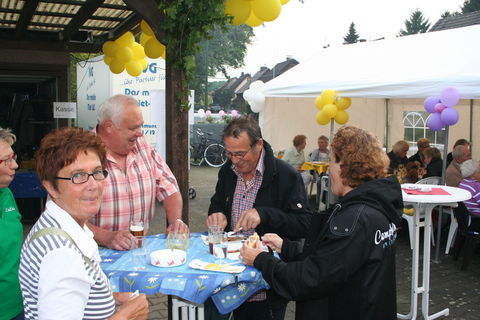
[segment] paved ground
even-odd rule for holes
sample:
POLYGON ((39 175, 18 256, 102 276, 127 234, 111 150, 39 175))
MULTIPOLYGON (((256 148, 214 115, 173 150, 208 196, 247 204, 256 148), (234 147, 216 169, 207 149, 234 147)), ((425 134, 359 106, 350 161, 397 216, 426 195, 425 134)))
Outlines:
MULTIPOLYGON (((440 311, 447 307, 450 308, 450 315, 447 319, 467 320, 480 319, 480 256, 477 252, 468 270, 461 272, 459 268, 459 262, 454 262, 450 256, 440 255, 440 263, 431 263, 430 294, 430 314, 440 311)), ((218 169, 203 167, 192 167, 191 172, 191 186, 196 189, 197 197, 189 202, 190 206, 190 227, 192 231, 199 232, 205 231, 205 219, 209 203, 209 199, 213 192, 217 177, 218 169)), ((408 230, 405 224, 400 232, 397 244, 397 299, 398 311, 402 313, 408 313, 409 309, 411 276, 411 252, 409 246, 408 230)), ((168 319, 166 296, 160 294, 149 296, 150 304, 150 310, 149 319, 156 320, 168 319)), ((150 232, 154 233, 165 232, 165 216, 163 212, 163 208, 159 205, 154 223, 150 232)), ((294 303, 289 303, 285 320, 294 320, 294 303)), ((442 244, 444 249, 446 239, 442 244)), ((421 295, 418 304, 421 305, 421 295)), ((420 315, 421 309, 417 308, 420 315)))

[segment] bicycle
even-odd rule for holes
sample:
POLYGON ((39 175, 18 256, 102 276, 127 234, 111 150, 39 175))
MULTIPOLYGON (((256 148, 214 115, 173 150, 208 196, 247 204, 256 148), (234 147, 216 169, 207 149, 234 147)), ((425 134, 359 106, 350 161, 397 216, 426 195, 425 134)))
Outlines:
POLYGON ((190 164, 195 166, 199 166, 205 161, 209 166, 214 167, 219 167, 223 165, 227 160, 227 158, 224 146, 218 143, 210 143, 209 145, 209 140, 206 135, 212 136, 211 132, 204 133, 201 129, 197 128, 196 133, 200 141, 195 145, 190 145, 190 164))

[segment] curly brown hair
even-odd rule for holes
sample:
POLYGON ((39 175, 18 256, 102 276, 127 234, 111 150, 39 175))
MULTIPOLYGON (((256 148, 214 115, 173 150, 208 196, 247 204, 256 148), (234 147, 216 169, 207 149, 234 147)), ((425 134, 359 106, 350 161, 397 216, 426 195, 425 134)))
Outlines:
POLYGON ((306 140, 306 136, 301 134, 300 135, 296 135, 293 140, 293 143, 294 147, 297 147, 304 143, 306 140))
POLYGON ((58 182, 55 178, 60 170, 74 162, 80 152, 85 152, 91 150, 97 154, 102 164, 104 164, 106 159, 106 151, 103 142, 93 133, 84 129, 75 127, 66 127, 54 130, 45 136, 41 142, 40 147, 36 154, 36 168, 40 181, 48 181, 57 191, 58 182))
POLYGON ((342 162, 340 166, 340 176, 344 185, 354 188, 365 182, 386 176, 389 164, 389 160, 386 154, 382 149, 380 144, 377 138, 363 129, 351 126, 346 126, 339 129, 335 135, 331 147, 336 162, 342 162))

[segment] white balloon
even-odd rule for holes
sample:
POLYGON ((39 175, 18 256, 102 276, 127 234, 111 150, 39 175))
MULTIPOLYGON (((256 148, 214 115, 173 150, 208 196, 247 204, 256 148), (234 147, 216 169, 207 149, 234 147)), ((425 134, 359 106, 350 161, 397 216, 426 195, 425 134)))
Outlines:
POLYGON ((244 91, 243 96, 244 100, 248 102, 250 102, 252 98, 253 94, 253 91, 250 89, 246 89, 248 90, 244 91))
POLYGON ((265 102, 265 98, 264 94, 259 91, 255 91, 253 96, 252 99, 252 100, 257 106, 261 110, 263 110, 264 102, 265 102))
POLYGON ((252 111, 253 112, 257 113, 261 111, 258 107, 257 104, 252 101, 253 102, 249 102, 250 107, 252 111))
POLYGON ((249 88, 252 90, 257 91, 263 91, 264 86, 265 86, 264 82, 260 81, 262 80, 258 80, 256 81, 252 83, 251 83, 249 88))
POLYGON ((204 117, 205 115, 205 110, 203 109, 199 109, 198 112, 197 112, 200 117, 204 117))

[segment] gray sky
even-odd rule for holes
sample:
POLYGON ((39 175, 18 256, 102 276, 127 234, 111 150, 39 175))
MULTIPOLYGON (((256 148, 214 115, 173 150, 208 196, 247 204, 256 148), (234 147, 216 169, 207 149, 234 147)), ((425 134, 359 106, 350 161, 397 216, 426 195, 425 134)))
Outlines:
POLYGON ((255 36, 252 43, 249 47, 245 61, 245 67, 234 70, 229 70, 230 76, 239 76, 242 71, 253 75, 262 66, 272 67, 277 63, 285 60, 287 55, 291 56, 301 62, 308 60, 326 45, 335 46, 342 45, 343 37, 347 34, 351 22, 355 22, 355 28, 361 39, 372 40, 383 37, 392 38, 398 34, 399 30, 405 27, 405 20, 409 19, 411 12, 418 8, 433 25, 445 11, 459 11, 465 0, 305 0, 303 4, 296 0, 292 0, 283 6, 280 17, 272 22, 268 22, 261 26, 254 28, 255 36))

